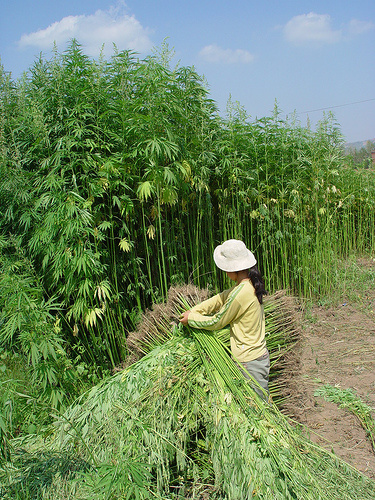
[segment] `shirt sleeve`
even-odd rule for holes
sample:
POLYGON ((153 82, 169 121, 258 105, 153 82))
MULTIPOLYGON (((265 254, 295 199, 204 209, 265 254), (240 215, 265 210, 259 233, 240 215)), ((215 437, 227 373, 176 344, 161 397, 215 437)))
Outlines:
POLYGON ((233 289, 228 291, 228 293, 219 294, 191 309, 188 319, 189 326, 196 328, 201 328, 207 330, 218 330, 230 324, 238 315, 241 311, 241 304, 235 298, 242 287, 236 287, 233 289), (222 300, 226 297, 226 300, 222 300))
POLYGON ((190 311, 193 312, 199 313, 203 315, 211 315, 217 312, 224 304, 231 290, 229 289, 210 298, 200 303, 193 307, 190 311))

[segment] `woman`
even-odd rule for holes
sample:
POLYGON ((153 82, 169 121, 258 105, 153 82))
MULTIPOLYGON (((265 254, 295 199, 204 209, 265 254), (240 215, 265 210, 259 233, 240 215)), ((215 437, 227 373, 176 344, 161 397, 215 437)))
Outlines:
POLYGON ((235 286, 204 301, 181 315, 180 322, 191 327, 209 330, 218 330, 230 324, 230 337, 231 351, 235 360, 241 364, 260 386, 253 384, 254 388, 259 395, 267 400, 270 361, 265 339, 265 324, 263 302, 263 297, 266 293, 262 276, 256 265, 257 262, 253 254, 242 241, 231 239, 216 247, 214 253, 214 261, 218 268, 226 272, 228 277, 236 282, 235 286))

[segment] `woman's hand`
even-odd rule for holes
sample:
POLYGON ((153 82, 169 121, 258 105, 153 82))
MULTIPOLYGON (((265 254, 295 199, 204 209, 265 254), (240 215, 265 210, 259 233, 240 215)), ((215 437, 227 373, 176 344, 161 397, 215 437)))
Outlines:
POLYGON ((187 311, 182 314, 181 315, 179 321, 185 326, 189 325, 188 324, 188 317, 190 313, 190 311, 187 311))

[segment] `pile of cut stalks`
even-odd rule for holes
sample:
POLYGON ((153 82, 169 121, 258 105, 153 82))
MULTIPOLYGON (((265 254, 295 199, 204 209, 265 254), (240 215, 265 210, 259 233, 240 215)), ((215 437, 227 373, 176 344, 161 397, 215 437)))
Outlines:
POLYGON ((28 491, 39 495, 26 498, 61 499, 216 499, 241 500, 247 499, 292 500, 375 499, 375 483, 333 454, 312 443, 306 436, 306 432, 280 410, 283 404, 283 365, 298 339, 295 303, 284 292, 267 297, 265 304, 267 343, 271 358, 270 402, 265 401, 258 396, 229 353, 229 330, 212 332, 180 327, 177 321, 180 313, 205 298, 200 290, 190 286, 170 289, 168 303, 156 306, 145 314, 138 330, 129 336, 128 341, 135 361, 95 387, 56 419, 47 436, 15 442, 12 465, 3 467, 1 477, 3 498, 21 498, 14 495, 27 486, 28 491), (45 471, 49 464, 50 482, 41 486, 34 471, 45 471))

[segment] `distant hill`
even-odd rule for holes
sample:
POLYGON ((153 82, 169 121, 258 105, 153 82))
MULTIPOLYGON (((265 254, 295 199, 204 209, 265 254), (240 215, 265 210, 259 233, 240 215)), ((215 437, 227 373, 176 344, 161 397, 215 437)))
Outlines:
POLYGON ((375 166, 375 164, 372 152, 375 150, 375 139, 364 141, 359 141, 351 143, 344 144, 344 154, 350 156, 355 166, 361 166, 367 168, 375 166))
POLYGON ((375 138, 371 139, 365 140, 364 141, 360 141, 349 143, 347 143, 344 145, 345 151, 354 150, 359 150, 366 147, 366 146, 368 142, 372 142, 375 143, 375 138))

